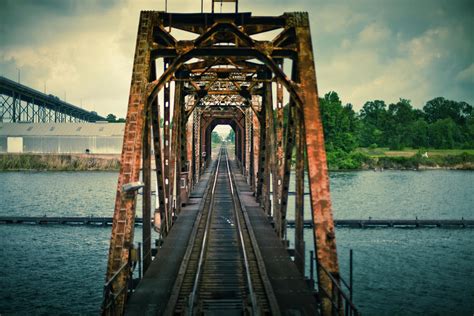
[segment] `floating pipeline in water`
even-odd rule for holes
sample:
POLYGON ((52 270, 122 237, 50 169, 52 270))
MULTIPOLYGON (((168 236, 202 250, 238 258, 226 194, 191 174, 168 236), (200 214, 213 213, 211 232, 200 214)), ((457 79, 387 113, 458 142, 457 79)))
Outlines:
MULTIPOLYGON (((335 220, 336 227, 359 228, 427 228, 431 227, 450 228, 474 228, 474 220, 466 219, 460 219, 345 219, 335 220)), ((9 216, 0 216, 0 224, 12 224, 65 225, 78 225, 101 226, 110 226, 113 221, 113 217, 96 217, 92 216, 86 217, 49 217, 45 216, 35 217, 9 216)), ((304 228, 312 228, 312 220, 304 220, 304 228)), ((287 220, 287 227, 293 228, 295 225, 295 220, 287 220)), ((142 218, 135 218, 135 225, 142 225, 142 218)))

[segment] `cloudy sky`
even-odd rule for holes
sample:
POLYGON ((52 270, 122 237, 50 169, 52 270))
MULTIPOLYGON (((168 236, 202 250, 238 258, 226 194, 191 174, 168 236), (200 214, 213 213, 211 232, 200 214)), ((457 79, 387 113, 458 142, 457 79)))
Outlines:
MULTIPOLYGON (((332 90, 338 92, 344 103, 352 103, 357 110, 368 100, 382 99, 389 103, 402 98, 410 99, 415 107, 422 107, 426 101, 438 96, 474 104, 474 1, 470 0, 285 0, 240 0, 240 11, 251 11, 256 15, 276 15, 292 11, 308 11, 310 15, 320 95, 332 90)), ((19 68, 22 83, 42 91, 46 85, 46 91, 70 102, 101 114, 113 113, 125 116, 137 28, 140 10, 164 10, 164 0, 0 0, 0 75, 17 81, 19 68)), ((168 0, 168 12, 196 12, 200 10, 200 0, 168 0)), ((211 0, 203 0, 208 5, 211 0)))

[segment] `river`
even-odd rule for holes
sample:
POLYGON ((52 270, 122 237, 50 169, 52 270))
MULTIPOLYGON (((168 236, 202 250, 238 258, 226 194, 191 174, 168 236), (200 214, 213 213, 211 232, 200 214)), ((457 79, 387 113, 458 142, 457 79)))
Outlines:
MULTIPOLYGON (((337 228, 336 235, 342 276, 347 278, 349 249, 354 250, 354 301, 364 315, 472 315, 474 311, 474 230, 434 228, 412 229, 390 228, 366 229, 337 228)), ((110 228, 71 226, 0 225, 1 251, 0 315, 97 314, 100 307, 110 233, 110 228)), ((474 218, 474 173, 467 171, 436 171, 337 172, 330 175, 334 215, 336 219, 391 218, 447 219, 474 218)), ((0 172, 0 215, 49 216, 112 216, 117 176, 117 172, 0 172)), ((312 246, 311 230, 305 230, 308 252, 312 246)), ((290 197, 288 218, 293 218, 293 197, 290 197)), ((138 241, 142 231, 137 227, 136 234, 138 241)), ((289 229, 288 235, 291 240, 293 231, 289 229)), ((309 219, 309 207, 305 214, 309 219)))

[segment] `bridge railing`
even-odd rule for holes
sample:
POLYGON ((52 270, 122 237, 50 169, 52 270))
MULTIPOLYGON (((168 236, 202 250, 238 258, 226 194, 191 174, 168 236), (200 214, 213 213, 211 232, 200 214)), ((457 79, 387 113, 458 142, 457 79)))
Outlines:
POLYGON ((126 286, 115 290, 115 285, 116 281, 123 273, 127 273, 129 269, 129 261, 121 266, 117 272, 105 283, 104 287, 104 291, 102 307, 102 315, 113 315, 114 313, 112 312, 115 308, 116 299, 121 295, 124 290, 128 289, 128 282, 126 282, 126 286))
POLYGON ((138 248, 132 247, 129 251, 129 258, 128 262, 124 263, 104 285, 104 293, 101 311, 102 315, 110 315, 121 314, 121 312, 115 311, 117 299, 125 291, 132 292, 135 287, 135 280, 133 279, 133 275, 138 262, 138 272, 139 280, 142 276, 141 247, 141 243, 138 243, 138 248), (117 284, 117 280, 121 277, 125 277, 126 281, 124 286, 120 288, 116 288, 117 284))
POLYGON ((348 284, 341 276, 336 277, 323 266, 316 259, 313 251, 310 251, 310 279, 314 281, 314 262, 319 273, 323 272, 330 280, 332 284, 332 293, 328 293, 323 287, 319 287, 320 291, 319 296, 324 296, 330 299, 333 310, 333 315, 347 315, 351 316, 354 315, 358 316, 360 313, 353 302, 353 293, 352 270, 352 250, 350 250, 350 280, 348 284))

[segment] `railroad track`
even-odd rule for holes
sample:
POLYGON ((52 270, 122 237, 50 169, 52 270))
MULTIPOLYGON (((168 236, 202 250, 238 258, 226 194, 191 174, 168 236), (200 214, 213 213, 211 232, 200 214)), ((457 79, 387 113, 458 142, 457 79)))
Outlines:
POLYGON ((270 306, 271 296, 265 288, 251 238, 240 204, 233 180, 227 155, 226 147, 222 147, 219 152, 216 166, 205 199, 205 203, 203 211, 197 219, 195 225, 195 233, 188 246, 187 254, 182 263, 180 270, 181 277, 178 277, 165 313, 169 315, 199 315, 203 314, 250 315, 262 315, 274 313, 270 306))

